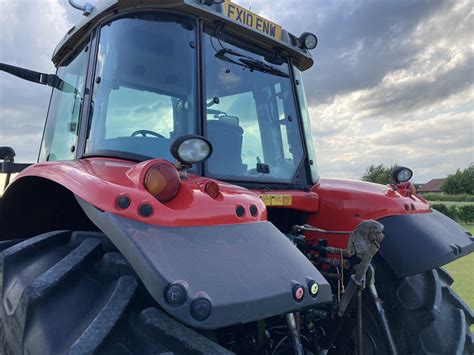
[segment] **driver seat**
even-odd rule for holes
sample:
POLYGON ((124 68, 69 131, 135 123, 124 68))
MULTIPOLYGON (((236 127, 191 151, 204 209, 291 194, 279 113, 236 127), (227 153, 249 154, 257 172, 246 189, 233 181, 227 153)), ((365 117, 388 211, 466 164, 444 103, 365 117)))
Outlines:
POLYGON ((213 153, 208 161, 208 168, 210 173, 219 174, 241 175, 246 169, 242 161, 243 128, 239 125, 239 121, 237 117, 224 116, 216 120, 207 120, 207 126, 208 138, 213 147, 213 153))

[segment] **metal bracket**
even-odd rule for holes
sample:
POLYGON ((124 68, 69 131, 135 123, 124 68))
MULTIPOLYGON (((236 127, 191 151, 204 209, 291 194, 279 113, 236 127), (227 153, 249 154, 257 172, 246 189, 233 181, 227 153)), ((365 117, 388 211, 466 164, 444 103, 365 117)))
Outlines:
POLYGON ((396 344, 390 329, 389 325, 382 302, 379 297, 375 285, 375 270, 373 266, 369 265, 367 276, 368 284, 368 288, 372 297, 377 310, 377 319, 379 327, 382 331, 384 335, 387 346, 387 349, 390 355, 398 355, 396 344))
POLYGON ((84 5, 80 5, 74 2, 74 0, 68 0, 69 4, 74 8, 78 10, 83 11, 83 15, 86 16, 88 16, 93 10, 93 5, 89 3, 85 3, 84 5))
POLYGON ((355 294, 357 290, 363 290, 365 287, 365 280, 367 271, 373 258, 377 252, 384 237, 383 232, 384 227, 380 222, 369 220, 360 223, 351 235, 349 241, 347 249, 350 255, 355 255, 361 258, 361 262, 357 265, 357 269, 350 279, 348 285, 339 305, 338 314, 341 318, 344 315, 350 302, 355 294))

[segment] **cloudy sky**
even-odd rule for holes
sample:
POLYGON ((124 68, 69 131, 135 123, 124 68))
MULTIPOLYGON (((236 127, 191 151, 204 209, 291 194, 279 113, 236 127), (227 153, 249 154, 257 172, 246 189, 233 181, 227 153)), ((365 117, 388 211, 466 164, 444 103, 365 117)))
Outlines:
MULTIPOLYGON (((322 177, 359 178, 368 165, 383 163, 388 165, 398 163, 411 167, 415 172, 415 181, 422 182, 454 172, 458 168, 464 168, 474 161, 473 141, 474 137, 474 21, 472 0, 447 1, 413 0, 272 0, 238 0, 237 3, 281 24, 295 35, 309 30, 319 36, 319 46, 314 52, 316 65, 305 73, 305 85, 309 102, 319 166, 322 177)), ((21 66, 44 72, 55 72, 50 60, 53 49, 62 36, 80 17, 81 13, 70 8, 65 0, 0 0, 0 62, 21 66)), ((25 82, 0 72, 0 145, 13 146, 17 152, 17 161, 31 162, 36 160, 50 93, 48 88, 25 82)))

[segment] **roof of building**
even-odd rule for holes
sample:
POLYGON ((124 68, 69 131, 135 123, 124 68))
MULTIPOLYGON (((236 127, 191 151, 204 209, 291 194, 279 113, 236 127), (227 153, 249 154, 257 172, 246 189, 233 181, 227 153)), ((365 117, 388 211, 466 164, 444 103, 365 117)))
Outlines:
POLYGON ((437 179, 433 179, 423 185, 421 188, 417 189, 417 192, 442 192, 441 189, 441 187, 445 179, 443 178, 439 178, 437 179))

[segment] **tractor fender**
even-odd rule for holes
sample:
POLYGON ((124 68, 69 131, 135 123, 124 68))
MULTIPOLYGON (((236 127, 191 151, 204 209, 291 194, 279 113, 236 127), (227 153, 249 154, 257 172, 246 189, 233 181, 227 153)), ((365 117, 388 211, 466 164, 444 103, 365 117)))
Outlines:
POLYGON ((216 329, 235 324, 242 324, 294 311, 332 301, 331 286, 305 256, 272 224, 266 221, 259 221, 251 223, 202 226, 181 226, 175 227, 152 225, 100 210, 76 195, 77 201, 89 218, 112 242, 132 266, 153 298, 171 315, 189 326, 204 329, 216 329))
POLYGON ((431 213, 391 216, 379 219, 384 226, 384 237, 379 253, 398 278, 425 272, 437 268, 469 254, 474 250, 474 239, 472 235, 451 219, 434 209, 431 213))
MULTIPOLYGON (((111 158, 89 158, 72 161, 46 162, 33 165, 22 171, 4 193, 5 203, 15 204, 18 199, 16 194, 21 193, 36 194, 37 184, 33 187, 27 182, 39 179, 50 181, 80 197, 100 209, 149 224, 165 226, 202 225, 245 223, 267 220, 266 207, 258 195, 242 187, 215 181, 218 185, 220 193, 217 198, 212 198, 205 192, 205 185, 213 179, 190 174, 186 178, 181 180, 177 194, 171 201, 161 202, 150 194, 143 184, 149 169, 158 164, 172 165, 168 162, 160 159, 153 159, 139 163, 111 158), (128 203, 121 207, 119 201, 123 197, 128 203), (237 214, 237 208, 244 208, 244 215, 237 214), (250 213, 250 208, 257 208, 256 214, 250 213), (147 213, 139 212, 144 207, 147 213)), ((37 210, 30 207, 33 201, 25 197, 23 210, 29 210, 32 215, 37 210)), ((47 198, 48 202, 55 200, 56 194, 50 194, 47 198)))
MULTIPOLYGON (((396 190, 389 186, 358 181, 334 179, 323 179, 311 189, 319 195, 320 202, 318 212, 308 215, 308 224, 330 231, 353 231, 361 221, 372 219, 381 222, 384 226, 385 237, 381 244, 379 254, 392 270, 397 277, 403 277, 431 270, 448 263, 470 253, 474 248, 472 236, 454 221, 435 210, 421 196, 409 194, 404 191, 396 190)), ((331 247, 346 248, 350 234, 330 234, 309 232, 305 235, 309 239, 326 239, 331 247)))

